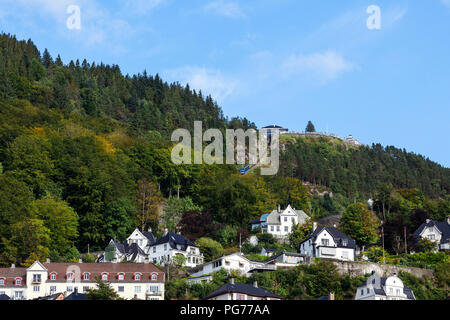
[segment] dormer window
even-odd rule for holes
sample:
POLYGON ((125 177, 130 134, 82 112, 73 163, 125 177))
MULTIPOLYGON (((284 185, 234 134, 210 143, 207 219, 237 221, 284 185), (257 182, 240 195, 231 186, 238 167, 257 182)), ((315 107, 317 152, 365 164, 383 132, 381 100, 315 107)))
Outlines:
POLYGON ((152 273, 151 278, 152 281, 156 281, 158 276, 157 273, 152 273))
POLYGON ((16 278, 15 281, 15 285, 17 286, 21 286, 22 284, 22 278, 16 278))
POLYGON ((135 281, 141 281, 141 274, 139 273, 135 273, 134 278, 135 281))
POLYGON ((123 281, 124 279, 124 274, 123 273, 119 273, 117 278, 119 281, 123 281))
POLYGON ((4 286, 5 284, 5 278, 0 278, 0 286, 4 286))
POLYGON ((102 281, 108 281, 109 279, 109 274, 107 272, 103 272, 105 273, 102 273, 101 277, 102 281))
POLYGON ((67 280, 73 280, 73 274, 74 273, 71 272, 67 273, 67 280))
POLYGON ((86 272, 83 274, 83 280, 88 281, 90 280, 90 273, 86 272))
POLYGON ((50 275, 50 280, 54 281, 57 280, 57 273, 56 272, 52 272, 50 275))

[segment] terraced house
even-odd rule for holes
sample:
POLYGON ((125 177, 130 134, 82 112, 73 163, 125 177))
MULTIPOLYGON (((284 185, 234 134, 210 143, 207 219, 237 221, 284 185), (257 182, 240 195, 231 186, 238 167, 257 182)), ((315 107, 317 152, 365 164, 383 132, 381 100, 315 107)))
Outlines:
POLYGON ((137 264, 133 263, 53 263, 49 262, 43 263, 36 261, 28 268, 17 268, 13 265, 9 268, 0 268, 0 295, 4 294, 15 300, 31 300, 59 293, 85 292, 90 288, 96 288, 95 278, 97 278, 109 283, 123 299, 164 300, 164 289, 165 273, 150 263, 137 264))

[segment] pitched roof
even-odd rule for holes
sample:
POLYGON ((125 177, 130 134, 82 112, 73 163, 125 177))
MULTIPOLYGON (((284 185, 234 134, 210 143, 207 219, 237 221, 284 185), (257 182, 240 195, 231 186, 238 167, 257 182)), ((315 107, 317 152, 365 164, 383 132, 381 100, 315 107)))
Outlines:
POLYGON ((278 209, 272 211, 267 217, 267 224, 274 224, 276 225, 281 224, 280 217, 280 215, 284 213, 287 210, 297 214, 298 220, 300 224, 302 224, 310 217, 302 210, 296 210, 289 206, 288 204, 288 207, 280 212, 278 212, 278 209))
MULTIPOLYGON (((404 285, 403 289, 403 293, 407 296, 407 298, 411 300, 415 300, 415 298, 412 289, 411 289, 405 285, 404 285)), ((379 288, 374 288, 374 290, 375 294, 379 295, 386 296, 386 293, 383 287, 379 288)), ((381 286, 385 286, 386 285, 387 277, 379 277, 381 286)), ((369 280, 367 280, 358 288, 362 287, 367 286, 367 281, 369 280)))
POLYGON ((82 294, 77 292, 73 292, 73 293, 66 297, 64 300, 87 300, 87 298, 85 294, 82 294))
POLYGON ((117 276, 120 272, 124 274, 124 281, 130 280, 135 281, 133 277, 135 273, 142 273, 140 282, 147 282, 151 279, 151 275, 154 273, 158 274, 156 281, 164 281, 164 272, 159 269, 152 263, 44 263, 43 265, 46 267, 49 273, 55 272, 59 275, 57 280, 48 280, 48 282, 57 282, 66 281, 65 278, 67 271, 71 270, 69 267, 79 268, 81 274, 87 272, 91 274, 91 281, 95 279, 95 277, 101 277, 101 274, 105 272, 109 274, 109 282, 118 282, 117 276))
POLYGON ((4 278, 5 280, 5 287, 16 287, 15 283, 15 279, 18 278, 22 278, 22 282, 21 286, 16 286, 18 287, 25 286, 26 270, 26 268, 20 268, 14 267, 16 268, 0 268, 0 278, 4 278))
POLYGON ((231 283, 229 282, 224 285, 218 289, 208 295, 203 299, 209 299, 216 296, 228 293, 240 293, 258 297, 265 298, 276 298, 281 299, 281 297, 270 292, 262 288, 256 287, 252 285, 239 283, 231 283))
POLYGON ((3 300, 10 300, 10 297, 8 295, 4 294, 0 294, 0 301, 3 300))
POLYGON ((445 243, 450 241, 450 224, 446 221, 436 222, 432 220, 429 220, 421 225, 414 233, 413 236, 417 239, 418 239, 420 235, 425 228, 433 227, 434 226, 442 233, 442 237, 441 238, 440 243, 445 243))
POLYGON ((197 247, 196 245, 186 238, 180 234, 177 234, 172 232, 168 232, 168 233, 159 239, 154 243, 151 246, 168 243, 172 249, 177 249, 177 245, 181 245, 181 250, 185 251, 188 247, 186 246, 197 247))
POLYGON ((315 241, 317 237, 321 232, 325 230, 326 231, 332 236, 334 241, 338 247, 352 248, 356 249, 356 244, 355 240, 354 240, 344 233, 338 229, 334 227, 332 227, 318 226, 311 234, 308 238, 305 239, 302 243, 310 239, 314 240, 315 241), (345 246, 343 240, 346 240, 347 244, 345 246))
POLYGON ((152 232, 148 231, 146 232, 142 232, 143 235, 148 239, 149 243, 149 245, 154 244, 152 243, 156 242, 156 238, 153 234, 152 232))

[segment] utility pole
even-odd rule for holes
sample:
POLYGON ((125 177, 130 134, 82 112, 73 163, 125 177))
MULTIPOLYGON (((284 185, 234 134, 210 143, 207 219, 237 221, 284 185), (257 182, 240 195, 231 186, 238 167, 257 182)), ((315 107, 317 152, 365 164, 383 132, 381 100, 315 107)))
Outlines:
POLYGON ((240 236, 239 239, 239 253, 242 254, 241 249, 242 248, 241 241, 241 233, 238 235, 240 236))
POLYGON ((404 235, 405 247, 405 251, 406 255, 408 253, 407 250, 407 243, 406 230, 406 226, 404 226, 404 235))
POLYGON ((382 240, 382 244, 383 258, 383 264, 385 264, 385 259, 384 244, 384 234, 383 221, 381 221, 381 225, 382 223, 381 228, 382 240))

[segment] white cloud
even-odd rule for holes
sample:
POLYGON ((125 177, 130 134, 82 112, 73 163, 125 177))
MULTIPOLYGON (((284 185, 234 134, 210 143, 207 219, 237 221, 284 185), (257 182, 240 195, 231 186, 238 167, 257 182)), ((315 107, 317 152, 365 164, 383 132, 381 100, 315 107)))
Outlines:
POLYGON ((312 74, 319 80, 322 82, 327 82, 336 78, 343 73, 354 69, 354 65, 342 57, 341 55, 334 51, 327 51, 322 53, 315 53, 307 55, 292 55, 287 58, 282 65, 282 70, 284 71, 285 75, 289 77, 295 75, 305 75, 312 74))
POLYGON ((226 17, 235 19, 244 17, 245 15, 242 10, 238 3, 226 0, 218 0, 209 3, 205 5, 204 10, 208 12, 212 12, 219 15, 226 17))
POLYGON ((161 5, 167 1, 168 0, 125 0, 124 3, 126 9, 131 11, 134 13, 142 14, 146 14, 153 10, 155 8, 161 5))
POLYGON ((163 78, 171 80, 168 81, 177 81, 183 84, 189 84, 191 89, 201 90, 204 95, 210 95, 220 103, 235 91, 238 81, 230 77, 224 76, 220 70, 210 69, 199 67, 187 66, 180 68, 167 70, 162 73, 163 78))

